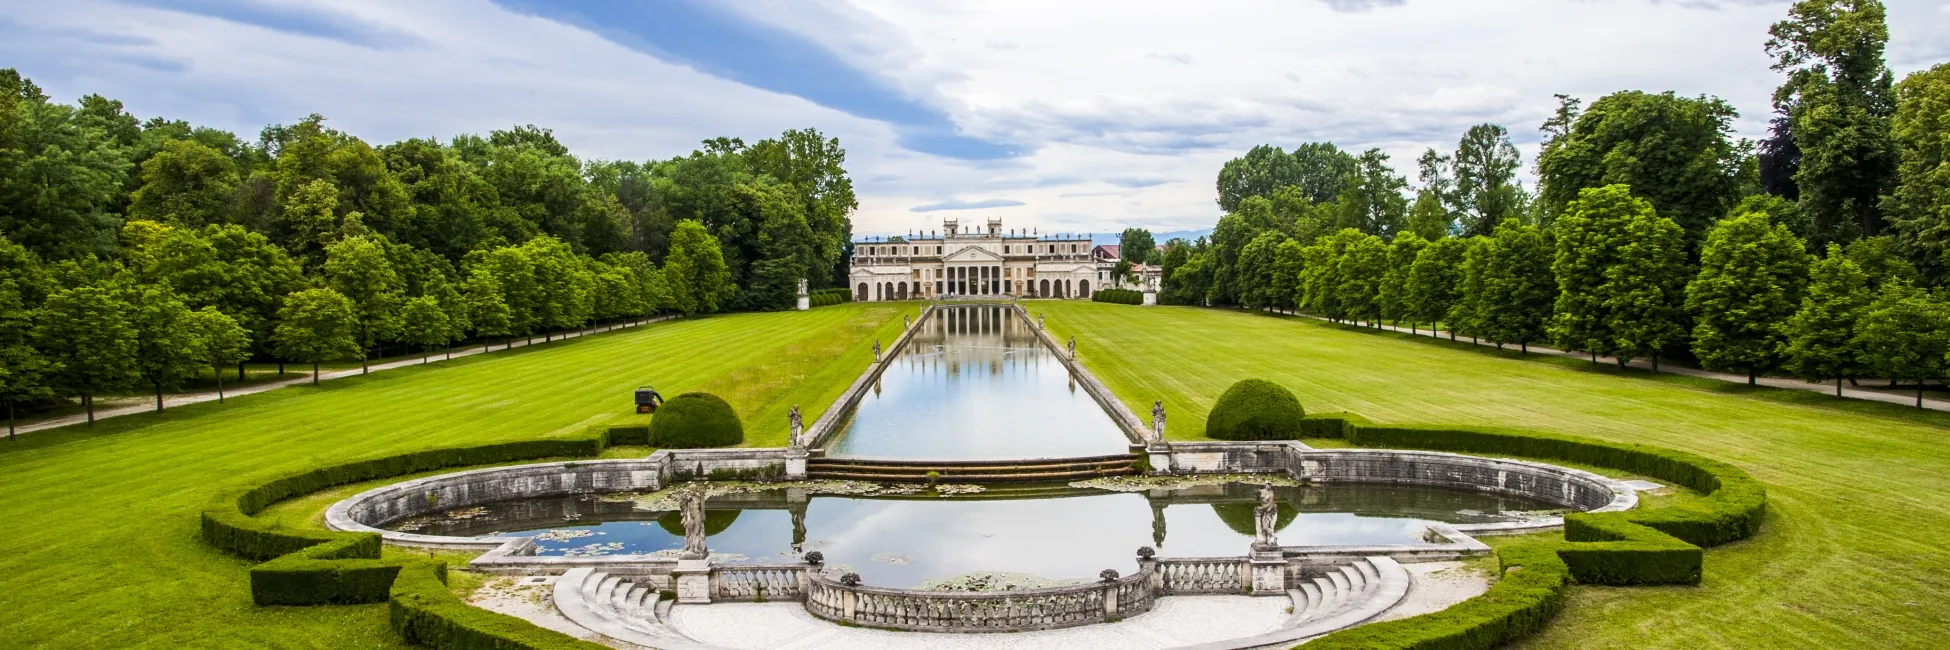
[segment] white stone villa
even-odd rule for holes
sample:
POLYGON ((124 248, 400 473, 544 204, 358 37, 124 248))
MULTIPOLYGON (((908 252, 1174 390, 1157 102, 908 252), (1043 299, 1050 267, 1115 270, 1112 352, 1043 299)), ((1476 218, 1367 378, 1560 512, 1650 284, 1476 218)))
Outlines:
POLYGON ((857 302, 958 297, 1088 298, 1092 290, 1107 285, 1089 239, 1078 236, 1041 236, 1036 234, 1004 232, 1000 218, 989 219, 985 230, 960 230, 956 218, 947 218, 942 233, 855 243, 848 281, 857 302))

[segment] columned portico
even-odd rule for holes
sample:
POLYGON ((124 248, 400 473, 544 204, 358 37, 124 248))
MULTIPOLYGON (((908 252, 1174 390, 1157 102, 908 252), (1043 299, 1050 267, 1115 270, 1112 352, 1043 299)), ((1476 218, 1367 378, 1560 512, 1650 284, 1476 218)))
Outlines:
POLYGON ((1088 297, 1088 282, 1099 275, 1089 241, 1078 237, 1046 237, 1031 233, 1003 232, 1000 219, 990 219, 985 230, 961 229, 956 219, 946 219, 942 233, 892 238, 881 241, 855 242, 849 279, 857 301, 879 301, 912 299, 1009 297, 1040 298, 1088 297))

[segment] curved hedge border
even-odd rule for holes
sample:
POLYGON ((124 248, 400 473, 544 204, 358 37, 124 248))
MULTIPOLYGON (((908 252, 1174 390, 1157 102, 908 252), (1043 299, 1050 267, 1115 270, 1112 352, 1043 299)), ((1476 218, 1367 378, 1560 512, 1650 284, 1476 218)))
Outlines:
POLYGON ((1143 296, 1142 291, 1126 289, 1101 289, 1092 294, 1091 299, 1096 302, 1132 305, 1142 305, 1143 296))
POLYGON ((648 427, 627 425, 614 427, 593 427, 581 437, 488 444, 421 451, 324 467, 271 480, 260 485, 221 492, 202 512, 202 538, 210 545, 248 559, 264 561, 250 569, 253 600, 259 605, 309 605, 389 602, 392 626, 409 641, 438 648, 463 649, 603 650, 601 646, 532 625, 521 619, 472 607, 453 594, 446 584, 446 564, 414 559, 381 559, 381 537, 373 533, 351 533, 284 528, 257 519, 253 516, 277 501, 343 485, 439 469, 558 457, 593 457, 612 444, 646 444, 648 427))
MULTIPOLYGON (((1493 648, 1539 631, 1561 610, 1569 584, 1698 584, 1704 547, 1745 539, 1758 531, 1765 511, 1765 488, 1737 467, 1681 451, 1548 434, 1419 427, 1381 427, 1344 414, 1308 417, 1300 431, 1306 437, 1344 438, 1355 445, 1559 459, 1635 472, 1688 487, 1706 496, 1696 501, 1641 511, 1567 514, 1564 541, 1514 545, 1498 551, 1501 579, 1487 593, 1434 613, 1343 630, 1309 642, 1311 648, 1448 650, 1493 648)), ((383 560, 377 534, 312 531, 271 526, 251 516, 279 500, 351 483, 451 467, 565 456, 594 456, 611 443, 643 442, 642 427, 594 428, 587 437, 505 443, 425 451, 332 466, 280 478, 255 487, 224 492, 203 512, 203 539, 214 546, 251 559, 269 560, 251 569, 253 599, 260 605, 388 602, 391 625, 407 642, 449 649, 602 650, 601 646, 542 628, 521 619, 469 606, 446 586, 446 564, 413 559, 383 560)))
POLYGON ((1512 545, 1498 551, 1502 579, 1484 594, 1438 612, 1339 631, 1308 643, 1308 648, 1448 650, 1494 648, 1539 631, 1561 608, 1571 582, 1608 585, 1699 584, 1702 574, 1703 548, 1740 540, 1758 533, 1766 508, 1765 487, 1737 467, 1686 452, 1637 444, 1617 444, 1571 436, 1508 431, 1372 425, 1350 414, 1309 417, 1308 437, 1343 438, 1358 446, 1506 455, 1563 460, 1639 473, 1689 488, 1704 496, 1696 500, 1647 510, 1567 514, 1563 541, 1512 545))

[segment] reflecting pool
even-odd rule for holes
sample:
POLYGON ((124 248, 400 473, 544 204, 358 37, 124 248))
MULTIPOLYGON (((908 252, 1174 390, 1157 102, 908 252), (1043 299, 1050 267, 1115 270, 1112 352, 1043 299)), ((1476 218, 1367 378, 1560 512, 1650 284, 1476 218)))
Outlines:
MULTIPOLYGON (((1134 550, 1149 544, 1165 557, 1244 556, 1252 540, 1254 486, 1234 484, 1139 492, 1114 492, 1058 486, 996 487, 985 493, 947 497, 919 495, 904 497, 810 496, 783 490, 711 497, 706 518, 709 546, 718 561, 786 561, 818 549, 830 564, 858 572, 872 585, 912 587, 974 573, 1024 574, 1057 581, 1093 579, 1101 569, 1136 570, 1134 550)), ((1516 497, 1408 486, 1329 485, 1274 488, 1280 499, 1279 538, 1283 545, 1419 544, 1428 522, 1469 523, 1511 521, 1554 507, 1516 497)), ((677 513, 641 510, 630 494, 507 501, 393 524, 395 530, 446 536, 535 535, 538 556, 657 554, 683 548, 682 525, 677 513)))
POLYGON ((893 358, 871 391, 863 397, 827 450, 828 455, 904 459, 975 460, 1092 456, 1125 453, 1129 443, 1113 421, 1071 377, 1064 365, 1037 340, 1033 323, 1023 321, 1010 307, 991 305, 942 306, 920 326, 913 339, 893 358))

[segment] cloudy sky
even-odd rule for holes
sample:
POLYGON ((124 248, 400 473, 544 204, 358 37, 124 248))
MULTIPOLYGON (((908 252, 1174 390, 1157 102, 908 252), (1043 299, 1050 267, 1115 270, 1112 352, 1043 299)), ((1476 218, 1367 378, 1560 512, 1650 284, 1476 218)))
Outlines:
MULTIPOLYGON (((1624 89, 1719 95, 1742 111, 1741 135, 1762 134, 1776 75, 1762 49, 1768 25, 1786 14, 1785 2, 1604 0, 1328 0, 1277 2, 806 0, 575 2, 564 0, 0 0, 0 66, 16 67, 64 102, 93 91, 125 101, 137 116, 165 116, 250 134, 317 111, 334 125, 376 143, 535 124, 550 128, 580 156, 640 160, 684 154, 708 136, 758 138, 809 126, 841 139, 861 202, 855 233, 892 234, 937 227, 945 215, 974 221, 992 216, 1046 232, 1106 232, 1137 225, 1165 231, 1208 227, 1217 214, 1213 181, 1220 164, 1256 144, 1328 140, 1350 149, 1383 148, 1405 172, 1423 147, 1451 148, 1468 125, 1493 120, 1509 127, 1529 166, 1554 92, 1590 99, 1624 89)), ((1890 65, 1899 75, 1950 60, 1950 1, 1889 0, 1890 65)))

